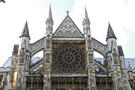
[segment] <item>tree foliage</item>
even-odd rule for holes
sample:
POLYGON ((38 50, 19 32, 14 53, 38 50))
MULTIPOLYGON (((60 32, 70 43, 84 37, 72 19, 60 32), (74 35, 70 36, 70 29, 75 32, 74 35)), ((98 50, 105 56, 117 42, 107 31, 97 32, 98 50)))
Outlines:
POLYGON ((1 2, 5 3, 5 0, 0 0, 0 4, 1 2))

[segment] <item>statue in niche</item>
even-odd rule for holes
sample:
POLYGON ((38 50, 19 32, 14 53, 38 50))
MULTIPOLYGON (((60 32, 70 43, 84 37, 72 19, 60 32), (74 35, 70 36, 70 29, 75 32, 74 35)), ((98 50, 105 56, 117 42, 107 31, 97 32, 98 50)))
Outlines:
POLYGON ((46 42, 46 49, 50 49, 50 35, 47 35, 46 42))
POLYGON ((89 53, 88 55, 88 59, 89 63, 93 63, 93 53, 89 53))
POLYGON ((20 52, 20 63, 24 63, 25 55, 25 51, 23 47, 20 52))
POLYGON ((114 64, 118 64, 118 56, 116 52, 116 49, 114 49, 113 57, 114 59, 114 64))
POLYGON ((30 60, 31 59, 31 55, 30 52, 26 52, 26 60, 30 60))
POLYGON ((46 75, 44 75, 44 89, 42 90, 49 90, 49 77, 46 75))
POLYGON ((30 65, 31 59, 31 53, 28 51, 26 51, 26 58, 25 56, 26 61, 26 65, 27 67, 26 68, 28 69, 30 65))
POLYGON ((111 55, 108 55, 107 58, 108 61, 112 61, 112 59, 111 55))
POLYGON ((46 53, 46 63, 50 63, 50 53, 46 53))
POLYGON ((111 55, 108 55, 107 57, 108 65, 108 69, 111 70, 112 59, 111 55))
POLYGON ((88 49, 92 49, 92 41, 90 36, 89 34, 87 40, 88 44, 86 45, 88 45, 88 49))

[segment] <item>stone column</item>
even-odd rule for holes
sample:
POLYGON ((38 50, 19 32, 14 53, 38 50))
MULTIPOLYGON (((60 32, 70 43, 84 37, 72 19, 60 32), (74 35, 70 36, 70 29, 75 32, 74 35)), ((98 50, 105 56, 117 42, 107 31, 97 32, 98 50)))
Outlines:
POLYGON ((52 59, 51 61, 52 57, 51 51, 52 53, 51 49, 52 51, 52 43, 51 36, 49 35, 47 35, 45 39, 45 44, 44 57, 43 55, 44 61, 44 85, 43 90, 50 90, 51 86, 50 78, 51 79, 50 77, 51 69, 51 63, 52 59))
POLYGON ((89 90, 96 90, 96 85, 95 74, 94 61, 94 56, 93 47, 92 38, 88 35, 87 39, 86 40, 86 49, 87 57, 87 61, 88 75, 88 86, 89 90))

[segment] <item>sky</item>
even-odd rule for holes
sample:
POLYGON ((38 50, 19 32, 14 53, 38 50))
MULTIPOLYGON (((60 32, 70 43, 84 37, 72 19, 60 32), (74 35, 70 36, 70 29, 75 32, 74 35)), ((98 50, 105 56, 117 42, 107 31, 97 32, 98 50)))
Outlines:
POLYGON ((69 11, 69 14, 72 19, 81 31, 83 31, 82 22, 82 21, 84 17, 84 7, 86 7, 91 24, 91 29, 92 37, 93 37, 103 43, 106 44, 106 37, 107 33, 108 23, 110 23, 117 38, 117 41, 118 45, 122 45, 125 57, 131 58, 135 58, 135 24, 135 11, 134 13, 135 5, 135 0, 6 0, 6 3, 0 3, 0 42, 1 40, 0 47, 0 67, 12 54, 14 44, 18 44, 21 42, 20 41, 19 37, 24 27, 26 21, 27 19, 31 39, 29 43, 32 43, 45 36, 45 29, 46 27, 45 22, 48 16, 49 6, 51 4, 53 20, 54 20, 54 27, 53 31, 55 31, 66 16, 66 11, 69 11))

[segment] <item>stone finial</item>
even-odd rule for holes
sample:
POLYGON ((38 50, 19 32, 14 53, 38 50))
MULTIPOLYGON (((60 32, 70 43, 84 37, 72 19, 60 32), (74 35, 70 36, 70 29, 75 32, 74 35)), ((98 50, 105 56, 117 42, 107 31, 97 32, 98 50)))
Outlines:
POLYGON ((67 15, 69 15, 69 11, 66 11, 67 15))

